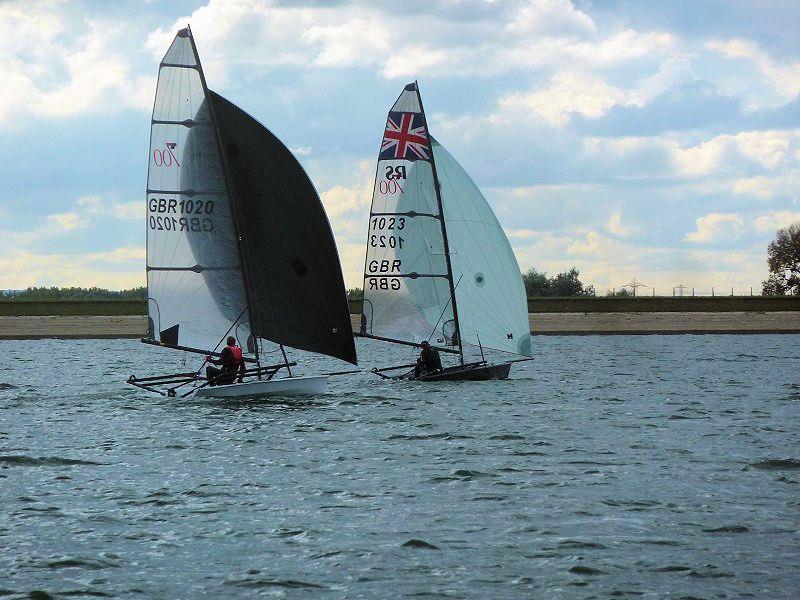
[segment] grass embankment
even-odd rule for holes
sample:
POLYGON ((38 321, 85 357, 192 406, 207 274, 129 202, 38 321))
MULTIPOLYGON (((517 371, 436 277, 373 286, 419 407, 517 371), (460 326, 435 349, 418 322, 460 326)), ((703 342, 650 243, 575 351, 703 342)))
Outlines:
POLYGON ((643 312, 771 312, 800 311, 800 296, 767 297, 761 296, 676 297, 652 297, 644 296, 633 298, 599 297, 539 298, 528 298, 528 308, 530 313, 620 313, 643 312))
POLYGON ((0 300, 0 316, 65 316, 102 315, 106 316, 119 315, 147 315, 147 302, 140 300, 29 300, 0 300))
MULTIPOLYGON (((719 296, 715 297, 647 297, 625 298, 593 297, 550 297, 528 298, 528 309, 530 313, 622 313, 645 312, 763 312, 800 311, 800 297, 719 296)), ((362 310, 362 300, 349 300, 350 314, 360 314, 362 310)))
MULTIPOLYGON (((645 312, 763 312, 800 311, 800 297, 725 296, 721 297, 685 297, 681 298, 665 297, 611 298, 602 297, 592 298, 528 298, 528 307, 530 313, 622 313, 645 312)), ((54 300, 48 301, 0 300, 0 316, 67 316, 90 315, 147 315, 147 302, 137 300, 54 300)), ((362 300, 349 300, 350 314, 361 314, 362 300)))

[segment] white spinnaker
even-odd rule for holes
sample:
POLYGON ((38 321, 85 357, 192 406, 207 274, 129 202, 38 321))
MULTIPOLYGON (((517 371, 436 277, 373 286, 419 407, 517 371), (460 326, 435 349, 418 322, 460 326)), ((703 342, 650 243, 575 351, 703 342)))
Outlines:
POLYGON ((526 295, 519 267, 512 248, 494 213, 481 192, 466 172, 447 150, 431 137, 434 158, 437 172, 449 246, 462 344, 478 345, 478 339, 483 347, 531 356, 531 340, 526 295))
POLYGON ((229 330, 243 344, 248 338, 246 295, 234 223, 212 116, 201 77, 200 67, 188 30, 180 30, 161 63, 152 119, 147 192, 147 268, 149 317, 151 321, 150 337, 167 343, 212 350, 229 330))
POLYGON ((433 181, 429 143, 424 128, 419 134, 424 140, 416 149, 405 152, 391 145, 390 128, 422 127, 421 111, 415 84, 409 84, 391 108, 378 163, 368 231, 364 283, 364 309, 366 333, 395 340, 419 343, 428 339, 435 345, 444 344, 445 324, 452 326, 453 312, 439 211, 433 181))

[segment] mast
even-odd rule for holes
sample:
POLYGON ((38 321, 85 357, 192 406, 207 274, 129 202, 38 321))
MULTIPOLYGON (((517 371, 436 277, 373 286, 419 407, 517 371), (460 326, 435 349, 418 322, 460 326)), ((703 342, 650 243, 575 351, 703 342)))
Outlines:
POLYGON ((236 201, 231 183, 228 163, 222 145, 219 128, 202 67, 191 30, 189 25, 187 25, 188 36, 197 65, 205 99, 210 113, 215 133, 215 138, 219 156, 223 166, 223 176, 230 201, 231 214, 237 239, 237 244, 242 271, 250 330, 250 334, 253 338, 253 342, 256 365, 260 367, 257 338, 253 333, 252 328, 254 321, 252 313, 252 304, 250 293, 249 271, 245 263, 246 257, 243 251, 243 241, 241 233, 241 229, 237 215, 236 201))
POLYGON ((434 182, 434 187, 436 195, 436 199, 440 217, 439 218, 443 240, 443 246, 447 270, 447 275, 450 291, 455 331, 458 341, 460 363, 464 365, 463 348, 459 322, 451 261, 443 207, 440 190, 440 186, 435 162, 430 130, 428 126, 426 116, 420 94, 418 82, 415 79, 415 87, 425 130, 427 134, 430 146, 430 160, 434 182))

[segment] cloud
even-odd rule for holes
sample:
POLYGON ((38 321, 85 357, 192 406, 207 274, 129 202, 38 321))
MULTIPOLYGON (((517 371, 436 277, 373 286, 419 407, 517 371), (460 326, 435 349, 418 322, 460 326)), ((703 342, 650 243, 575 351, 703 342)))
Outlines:
POLYGON ((540 233, 536 231, 529 229, 504 229, 505 234, 510 238, 531 239, 536 237, 540 233))
POLYGON ((754 227, 757 232, 773 234, 779 229, 794 223, 800 223, 800 212, 796 212, 785 210, 781 211, 774 211, 757 217, 754 222, 754 227))
POLYGON ((726 239, 734 239, 740 237, 744 226, 744 220, 740 215, 732 213, 711 213, 696 220, 696 230, 687 234, 684 238, 685 241, 701 244, 706 244, 726 239))
POLYGON ((283 65, 306 69, 310 67, 341 69, 356 66, 373 66, 386 78, 404 78, 417 75, 462 77, 476 75, 489 76, 516 70, 559 69, 567 65, 611 65, 662 52, 674 44, 674 38, 668 32, 640 32, 628 29, 601 36, 591 17, 567 0, 531 0, 521 3, 498 3, 479 12, 481 18, 456 18, 476 7, 458 4, 460 10, 450 10, 448 1, 428 6, 425 11, 399 11, 377 4, 356 4, 340 3, 322 7, 235 0, 211 0, 204 6, 175 20, 172 26, 153 31, 145 44, 155 58, 160 58, 177 30, 189 22, 198 40, 202 40, 201 51, 207 72, 218 82, 226 81, 231 67, 245 62, 251 67, 270 69, 283 65))
POLYGON ((313 26, 302 32, 301 39, 304 43, 320 45, 320 50, 313 61, 316 65, 324 67, 346 67, 373 63, 373 57, 377 55, 385 55, 391 51, 392 30, 386 23, 371 19, 356 18, 337 25, 313 26), (356 39, 359 43, 353 43, 356 39))
POLYGON ((593 33, 598 29, 591 17, 586 13, 575 8, 570 0, 529 0, 520 7, 514 16, 506 26, 507 30, 515 34, 536 35, 568 34, 572 33, 579 34, 593 33))
POLYGON ((22 289, 34 286, 70 286, 91 287, 95 286, 113 289, 125 289, 145 285, 144 254, 144 247, 121 247, 108 252, 94 252, 70 255, 54 253, 39 254, 23 249, 14 249, 0 256, 0 269, 3 273, 3 285, 8 289, 22 289))
POLYGON ((728 40, 710 40, 704 45, 707 49, 718 52, 731 59, 741 59, 753 62, 766 80, 784 101, 794 100, 800 92, 800 60, 778 62, 774 60, 754 42, 740 38, 736 38, 728 40))
POLYGON ((99 195, 89 195, 78 198, 75 203, 76 207, 85 215, 94 217, 101 216, 111 216, 117 219, 139 219, 144 220, 146 213, 144 202, 140 201, 129 202, 125 203, 111 202, 105 200, 99 195))
POLYGON ((47 216, 47 223, 58 230, 69 231, 77 229, 85 226, 85 222, 75 213, 63 213, 59 214, 52 214, 47 216))
POLYGON ((545 88, 525 93, 513 93, 498 99, 498 113, 494 118, 498 120, 514 121, 534 113, 554 125, 565 125, 572 115, 576 114, 591 118, 599 117, 607 113, 613 105, 624 101, 625 93, 610 86, 598 77, 571 72, 555 74, 545 88))
POLYGON ((640 234, 642 229, 630 225, 626 225, 622 223, 621 211, 617 211, 611 215, 606 227, 609 232, 618 237, 628 237, 640 234))
POLYGON ((762 200, 783 197, 789 197, 795 199, 800 198, 800 169, 787 169, 779 172, 774 176, 758 176, 734 179, 730 187, 731 191, 736 194, 744 194, 754 196, 762 200))
POLYGON ((0 4, 0 70, 3 80, 0 86, 0 126, 15 127, 18 118, 29 114, 41 118, 62 118, 90 111, 118 110, 122 108, 144 109, 151 103, 154 78, 134 75, 131 63, 117 48, 122 26, 88 19, 83 26, 84 32, 77 36, 67 11, 59 10, 61 3, 12 1, 0 4))

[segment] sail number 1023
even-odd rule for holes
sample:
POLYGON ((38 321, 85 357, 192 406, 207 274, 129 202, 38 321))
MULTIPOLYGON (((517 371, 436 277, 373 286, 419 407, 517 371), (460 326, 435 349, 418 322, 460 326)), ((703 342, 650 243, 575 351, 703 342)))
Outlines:
POLYGON ((380 247, 381 248, 402 248, 405 240, 401 236, 385 235, 370 235, 370 246, 374 248, 380 247))
POLYGON ((387 229, 390 230, 403 230, 405 226, 406 217, 373 217, 371 220, 371 228, 381 230, 387 229))

